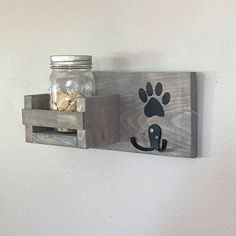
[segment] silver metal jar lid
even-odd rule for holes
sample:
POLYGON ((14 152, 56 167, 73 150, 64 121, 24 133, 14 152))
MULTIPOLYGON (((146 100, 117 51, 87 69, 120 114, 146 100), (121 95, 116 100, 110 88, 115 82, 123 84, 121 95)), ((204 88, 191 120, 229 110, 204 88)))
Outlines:
POLYGON ((50 62, 51 68, 69 68, 86 69, 91 69, 92 67, 92 56, 86 55, 52 55, 54 56, 50 56, 50 62))

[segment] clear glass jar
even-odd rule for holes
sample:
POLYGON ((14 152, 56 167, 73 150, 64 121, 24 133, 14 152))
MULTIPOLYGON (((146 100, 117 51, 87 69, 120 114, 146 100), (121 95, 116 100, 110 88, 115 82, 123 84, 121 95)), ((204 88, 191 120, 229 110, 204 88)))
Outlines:
MULTIPOLYGON (((92 57, 85 55, 57 55, 50 57, 51 61, 51 65, 50 84, 49 88, 50 92, 50 106, 52 110, 55 110, 67 112, 69 111, 72 112, 76 111, 79 104, 77 104, 77 98, 85 96, 91 96, 95 95, 95 81, 94 76, 91 70, 92 66, 92 57)), ((61 128, 56 129, 61 132, 75 132, 72 130, 61 128)))

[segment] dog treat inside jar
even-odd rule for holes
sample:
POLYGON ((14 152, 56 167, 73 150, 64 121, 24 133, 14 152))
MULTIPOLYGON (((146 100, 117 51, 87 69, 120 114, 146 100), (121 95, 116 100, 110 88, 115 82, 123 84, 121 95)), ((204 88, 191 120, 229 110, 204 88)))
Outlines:
MULTIPOLYGON (((87 55, 55 55, 50 57, 51 61, 51 68, 52 70, 50 76, 50 105, 51 109, 64 112, 73 112, 77 111, 77 107, 80 104, 77 104, 78 97, 91 96, 95 95, 95 80, 93 74, 91 70, 92 66, 92 57, 87 55)), ((75 132, 75 130, 67 129, 58 127, 57 130, 60 132, 75 132)))

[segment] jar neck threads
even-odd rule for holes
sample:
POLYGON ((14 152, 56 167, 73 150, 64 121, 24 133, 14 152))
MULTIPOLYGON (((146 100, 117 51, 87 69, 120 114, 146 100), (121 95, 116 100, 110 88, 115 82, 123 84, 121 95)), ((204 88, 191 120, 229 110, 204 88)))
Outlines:
POLYGON ((54 55, 50 57, 50 65, 51 69, 75 69, 88 70, 92 69, 92 56, 86 55, 54 55))

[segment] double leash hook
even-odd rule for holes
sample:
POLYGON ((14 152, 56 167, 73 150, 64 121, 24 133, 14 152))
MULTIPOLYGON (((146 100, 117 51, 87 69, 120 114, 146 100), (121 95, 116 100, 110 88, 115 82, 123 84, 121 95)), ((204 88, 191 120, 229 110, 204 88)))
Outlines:
POLYGON ((160 146, 161 137, 162 133, 160 126, 156 124, 153 124, 149 127, 148 132, 150 143, 150 147, 143 147, 138 144, 137 141, 136 137, 131 137, 131 142, 135 148, 136 148, 143 151, 150 151, 157 150, 160 152, 162 152, 166 150, 167 144, 167 140, 165 139, 162 140, 162 146, 160 146))

